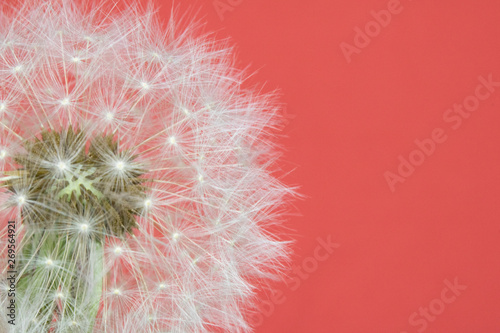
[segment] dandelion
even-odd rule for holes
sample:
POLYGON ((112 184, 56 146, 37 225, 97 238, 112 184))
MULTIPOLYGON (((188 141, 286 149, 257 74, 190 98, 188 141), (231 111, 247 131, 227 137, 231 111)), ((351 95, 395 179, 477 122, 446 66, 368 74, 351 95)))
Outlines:
MULTIPOLYGON (((283 270, 288 257, 288 243, 274 234, 284 212, 284 204, 295 191, 283 184, 275 174, 278 155, 274 136, 282 121, 274 94, 265 94, 243 87, 246 75, 233 67, 233 51, 227 45, 199 32, 195 25, 180 30, 172 21, 164 32, 153 12, 130 5, 124 10, 106 9, 106 3, 97 3, 90 9, 81 8, 69 0, 27 0, 14 7, 4 6, 0 16, 0 253, 2 286, 7 279, 7 221, 16 221, 16 326, 7 323, 8 317, 1 315, 0 331, 33 333, 48 332, 251 332, 247 317, 256 297, 256 291, 266 280, 278 277, 283 270)), ((0 290, 0 306, 4 309, 12 299, 7 287, 0 290)))

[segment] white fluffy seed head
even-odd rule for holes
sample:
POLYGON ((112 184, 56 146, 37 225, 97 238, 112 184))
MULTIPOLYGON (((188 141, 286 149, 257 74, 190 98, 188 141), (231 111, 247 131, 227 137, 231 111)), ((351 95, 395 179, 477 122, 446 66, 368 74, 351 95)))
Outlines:
POLYGON ((174 21, 163 31, 152 10, 144 10, 130 1, 124 10, 114 10, 112 0, 81 8, 74 0, 25 0, 16 5, 0 7, 0 55, 0 233, 7 234, 7 221, 16 216, 25 229, 19 236, 19 271, 25 272, 18 286, 37 286, 18 290, 18 331, 27 333, 76 331, 101 333, 136 332, 209 332, 215 327, 226 332, 250 332, 251 328, 246 314, 262 281, 278 277, 285 268, 289 253, 288 244, 274 233, 282 220, 283 208, 293 191, 279 180, 275 135, 282 122, 274 93, 265 94, 246 85, 248 74, 236 68, 231 47, 208 36, 194 24, 182 30, 174 21), (116 235, 109 224, 114 221, 116 229, 128 218, 134 224, 124 235, 116 235), (43 200, 34 200, 33 191, 46 194, 43 200), (83 134, 69 146, 70 137, 77 132, 83 134), (36 179, 25 176, 27 168, 35 171, 36 179), (49 133, 65 133, 46 142, 49 133), (30 157, 23 159, 31 144, 30 157))

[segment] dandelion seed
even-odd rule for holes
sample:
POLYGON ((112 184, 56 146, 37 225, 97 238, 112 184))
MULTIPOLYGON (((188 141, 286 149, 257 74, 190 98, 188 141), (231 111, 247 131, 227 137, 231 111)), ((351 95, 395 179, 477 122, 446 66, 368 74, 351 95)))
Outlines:
POLYGON ((126 165, 123 161, 119 161, 115 164, 115 168, 120 171, 123 171, 125 169, 126 165))
POLYGON ((19 205, 23 205, 26 201, 26 196, 22 195, 20 195, 17 197, 17 201, 19 205))
POLYGON ((22 65, 18 65, 12 68, 12 70, 13 73, 18 73, 22 71, 23 70, 23 66, 22 65))
POLYGON ((62 161, 58 163, 57 166, 60 171, 64 171, 67 170, 68 167, 66 163, 62 161))

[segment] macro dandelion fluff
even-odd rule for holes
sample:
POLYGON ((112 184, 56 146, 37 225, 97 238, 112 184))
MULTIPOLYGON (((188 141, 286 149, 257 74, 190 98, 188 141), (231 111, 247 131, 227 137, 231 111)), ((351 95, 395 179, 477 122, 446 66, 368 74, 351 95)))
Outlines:
POLYGON ((252 330, 246 318, 259 287, 282 272, 288 257, 288 243, 275 235, 292 189, 282 184, 276 173, 277 148, 274 137, 281 124, 275 95, 244 88, 245 73, 234 68, 232 50, 227 44, 200 33, 196 25, 179 30, 172 19, 163 30, 151 10, 142 10, 130 5, 124 10, 105 11, 103 2, 84 10, 68 0, 27 0, 13 7, 4 5, 0 19, 0 237, 2 268, 0 298, 3 313, 14 298, 16 306, 15 327, 7 322, 12 319, 2 313, 0 324, 3 332, 242 332, 252 330), (15 244, 15 298, 10 294, 8 255, 15 244), (8 221, 16 221, 16 234, 9 233, 8 221))

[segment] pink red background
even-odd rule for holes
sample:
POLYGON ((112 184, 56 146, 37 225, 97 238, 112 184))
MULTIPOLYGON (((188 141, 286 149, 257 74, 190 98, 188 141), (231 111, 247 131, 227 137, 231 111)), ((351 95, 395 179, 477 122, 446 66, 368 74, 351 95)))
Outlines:
MULTIPOLYGON (((500 3, 496 0, 401 0, 398 6, 396 0, 185 0, 175 2, 181 10, 198 10, 208 29, 216 31, 221 38, 230 37, 238 48, 241 67, 250 64, 258 72, 251 82, 267 82, 268 89, 280 88, 288 108, 289 125, 283 143, 288 149, 283 162, 286 167, 298 166, 287 182, 302 185, 301 193, 308 197, 297 204, 301 216, 290 220, 296 240, 294 264, 306 264, 310 273, 299 278, 300 283, 279 286, 280 297, 263 307, 257 332, 378 333, 424 332, 453 333, 500 333, 500 86, 471 113, 464 113, 459 128, 457 118, 451 123, 442 118, 459 115, 447 110, 475 93, 481 76, 500 82, 500 3), (400 154, 407 160, 410 155, 421 165, 406 173, 405 181, 395 183, 392 191, 384 175, 387 171, 397 174, 400 154), (431 138, 435 128, 440 128, 446 137, 423 162, 414 141, 431 138), (365 29, 367 22, 372 38, 350 56, 350 64, 340 46, 344 42, 355 46, 356 27, 365 29), (341 245, 323 262, 313 258, 319 237, 327 238, 341 245), (371 11, 378 12, 389 7, 393 10, 391 21, 378 31, 371 11), (444 280, 467 287, 454 295, 444 280), (420 314, 430 307, 428 318, 420 314)), ((156 0, 162 16, 168 18, 173 1, 156 0)), ((488 91, 481 87, 482 96, 488 91)))

